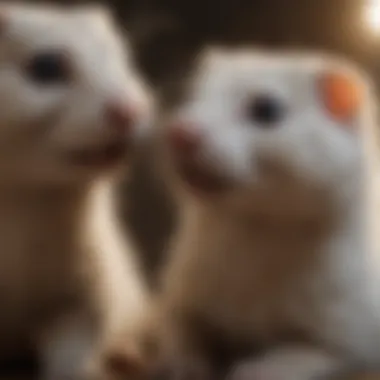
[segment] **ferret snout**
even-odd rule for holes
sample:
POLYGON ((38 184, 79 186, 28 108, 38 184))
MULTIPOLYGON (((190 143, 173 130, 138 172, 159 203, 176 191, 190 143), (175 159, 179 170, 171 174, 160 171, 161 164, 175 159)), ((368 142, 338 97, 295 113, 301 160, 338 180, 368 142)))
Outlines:
POLYGON ((190 124, 182 123, 183 122, 178 122, 169 126, 168 135, 168 140, 169 146, 173 153, 180 158, 193 159, 201 147, 202 143, 202 139, 200 133, 196 131, 194 127, 190 124))
POLYGON ((128 135, 129 133, 133 133, 132 129, 138 121, 139 117, 139 111, 137 106, 127 102, 128 101, 113 100, 106 103, 104 113, 105 111, 105 119, 108 127, 115 133, 124 136, 128 135))

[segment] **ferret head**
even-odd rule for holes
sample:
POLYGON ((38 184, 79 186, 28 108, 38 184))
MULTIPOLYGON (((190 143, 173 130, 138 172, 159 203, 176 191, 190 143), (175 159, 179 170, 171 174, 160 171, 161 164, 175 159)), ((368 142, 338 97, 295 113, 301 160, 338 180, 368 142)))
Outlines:
POLYGON ((313 197, 323 192, 340 194, 357 182, 362 160, 361 127, 365 122, 364 113, 365 82, 356 70, 334 58, 314 54, 255 52, 245 50, 233 51, 211 50, 203 59, 186 101, 171 116, 166 129, 172 163, 180 183, 187 193, 200 198, 207 195, 207 202, 218 199, 237 199, 250 202, 255 198, 260 204, 280 202, 284 205, 308 203, 318 204, 313 197))
POLYGON ((99 7, 60 8, 12 4, 0 4, 0 178, 5 181, 13 180, 34 181, 74 181, 87 180, 111 172, 125 160, 135 142, 149 124, 152 103, 142 82, 133 65, 127 41, 121 38, 106 10, 99 7))

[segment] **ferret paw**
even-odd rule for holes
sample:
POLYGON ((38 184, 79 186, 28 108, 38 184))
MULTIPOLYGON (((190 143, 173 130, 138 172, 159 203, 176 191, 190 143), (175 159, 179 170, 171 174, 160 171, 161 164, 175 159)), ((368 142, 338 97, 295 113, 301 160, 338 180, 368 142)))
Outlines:
POLYGON ((326 380, 334 378, 339 372, 341 363, 334 358, 319 351, 311 349, 288 348, 273 351, 261 358, 255 360, 243 362, 236 366, 227 377, 227 380, 326 380))
POLYGON ((123 345, 120 344, 108 347, 100 351, 93 361, 91 361, 87 367, 87 373, 89 378, 94 379, 105 379, 109 380, 124 379, 136 379, 145 378, 146 376, 148 365, 148 361, 141 351, 127 343, 123 345))

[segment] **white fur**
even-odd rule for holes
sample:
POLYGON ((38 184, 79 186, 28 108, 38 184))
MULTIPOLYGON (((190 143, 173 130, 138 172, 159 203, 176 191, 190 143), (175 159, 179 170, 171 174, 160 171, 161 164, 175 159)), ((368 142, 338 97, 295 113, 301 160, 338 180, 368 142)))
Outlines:
POLYGON ((88 7, 68 8, 43 7, 9 3, 0 5, 0 245, 0 296, 2 307, 0 330, 0 357, 11 356, 21 351, 30 338, 41 353, 43 379, 77 379, 85 376, 87 364, 122 331, 132 351, 139 351, 136 328, 145 310, 147 294, 133 255, 133 248, 120 229, 114 207, 114 183, 119 175, 116 169, 93 165, 79 165, 67 159, 73 151, 79 149, 99 149, 116 140, 123 141, 123 137, 115 133, 104 114, 108 102, 125 102, 140 111, 138 118, 132 127, 132 142, 136 141, 149 124, 151 113, 151 100, 139 76, 134 69, 127 42, 122 40, 106 10, 88 7), (37 52, 51 49, 65 49, 73 74, 71 82, 41 87, 25 75, 25 64, 37 52))
MULTIPOLYGON (((376 120, 369 80, 359 70, 348 63, 326 55, 280 52, 230 51, 216 50, 207 54, 195 76, 188 99, 173 115, 174 122, 198 131, 202 137, 201 145, 194 159, 198 167, 223 176, 233 187, 225 191, 208 194, 194 192, 187 182, 181 182, 182 219, 168 267, 164 275, 164 290, 161 302, 166 317, 182 331, 192 327, 188 319, 194 317, 215 327, 228 339, 271 347, 265 356, 253 358, 237 367, 231 375, 232 379, 311 380, 357 366, 380 366, 380 315, 378 246, 378 162, 374 158, 377 152, 373 139, 376 120), (341 122, 330 116, 319 97, 317 81, 321 72, 344 72, 364 87, 364 101, 354 118, 341 122), (246 106, 251 98, 262 93, 278 97, 286 107, 285 117, 274 127, 262 128, 247 117, 246 106)), ((184 361, 197 350, 180 334, 173 332, 172 355, 184 361)))
MULTIPOLYGON (((62 165, 60 154, 79 148, 85 144, 94 147, 114 138, 110 129, 105 127, 103 114, 105 102, 120 99, 138 108, 149 109, 149 100, 145 90, 136 73, 129 50, 123 47, 129 43, 118 35, 109 18, 102 14, 99 9, 87 11, 81 8, 72 13, 69 9, 46 8, 42 11, 37 7, 4 6, 4 29, 0 37, 0 100, 2 104, 0 137, 2 152, 5 157, 0 162, 13 161, 12 173, 6 173, 15 177, 14 167, 18 165, 18 174, 24 176, 43 176, 44 181, 49 174, 54 179, 59 174, 72 177, 76 172, 67 173, 62 165), (47 87, 42 90, 32 82, 25 78, 23 68, 27 61, 35 52, 52 49, 67 51, 67 58, 73 68, 74 83, 68 85, 47 87), (20 148, 16 150, 18 140, 22 140, 25 128, 36 139, 41 133, 45 143, 30 144, 26 147, 19 142, 20 148), (11 152, 4 148, 12 143, 11 152), (52 119, 56 127, 49 128, 52 119), (51 155, 51 150, 55 150, 55 155, 51 155), (17 131, 13 125, 18 125, 17 131)), ((140 126, 134 132, 140 135, 145 130, 149 120, 150 113, 144 111, 140 126)))

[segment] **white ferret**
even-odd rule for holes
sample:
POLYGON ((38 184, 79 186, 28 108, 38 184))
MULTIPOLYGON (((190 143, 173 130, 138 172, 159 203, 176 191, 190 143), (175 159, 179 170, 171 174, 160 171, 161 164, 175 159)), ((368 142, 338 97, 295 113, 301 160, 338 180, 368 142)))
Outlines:
POLYGON ((356 369, 380 365, 380 277, 378 231, 376 237, 378 204, 376 118, 370 81, 358 68, 338 58, 323 54, 214 49, 206 54, 196 74, 186 101, 175 110, 165 130, 170 156, 170 165, 182 212, 173 250, 163 276, 163 287, 159 302, 165 329, 162 355, 166 355, 171 375, 181 379, 191 375, 199 378, 211 376, 213 367, 206 351, 206 332, 232 346, 248 348, 250 355, 237 361, 227 373, 229 380, 313 380, 356 369))
POLYGON ((37 350, 41 361, 42 379, 78 379, 88 375, 92 361, 101 354, 102 346, 108 344, 121 330, 128 339, 125 348, 133 360, 138 360, 139 343, 136 327, 141 320, 147 301, 147 293, 131 248, 117 222, 113 191, 115 183, 131 157, 132 150, 145 133, 152 116, 153 104, 148 90, 133 65, 130 48, 119 33, 106 9, 91 6, 59 8, 6 3, 0 5, 0 300, 2 306, 0 329, 0 357, 2 363, 30 347, 37 350))

